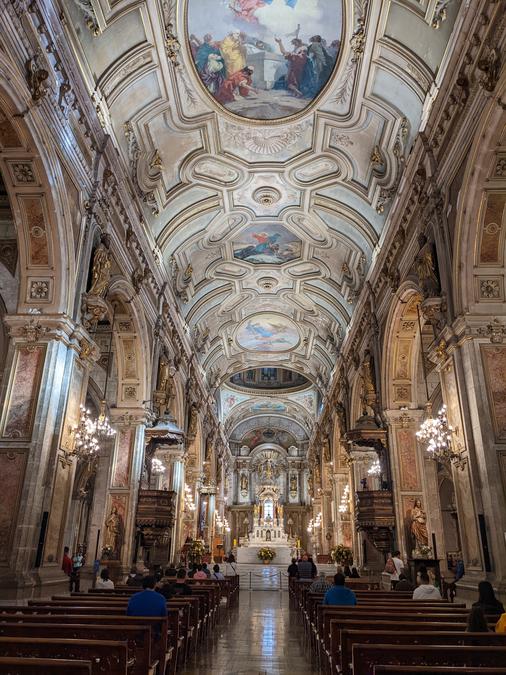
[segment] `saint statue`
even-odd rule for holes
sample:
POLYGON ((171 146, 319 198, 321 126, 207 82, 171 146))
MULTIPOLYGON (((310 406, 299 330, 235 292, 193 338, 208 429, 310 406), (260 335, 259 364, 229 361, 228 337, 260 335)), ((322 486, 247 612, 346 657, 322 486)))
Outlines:
POLYGON ((440 291, 440 284, 436 268, 434 256, 433 245, 429 242, 425 241, 416 259, 415 264, 416 272, 425 298, 434 297, 438 296, 440 291))
POLYGON ((241 474, 241 475, 240 483, 241 491, 246 492, 248 491, 249 484, 248 483, 248 478, 246 474, 241 474))
POLYGON ((258 523, 260 508, 258 504, 255 504, 254 507, 254 519, 255 523, 258 523))
POLYGON ((121 515, 118 514, 117 507, 113 506, 110 514, 105 523, 105 528, 104 547, 110 548, 113 556, 118 559, 121 547, 122 527, 121 515))
POLYGON ((297 492, 297 478, 296 474, 292 474, 290 478, 290 492, 295 493, 297 492))
POLYGON ((271 480, 273 476, 272 461, 269 459, 267 459, 263 466, 264 468, 264 475, 266 479, 271 480))
POLYGON ((278 504, 277 508, 278 512, 278 519, 280 524, 284 523, 283 522, 283 506, 282 504, 278 504))
POLYGON ((109 283, 110 277, 111 261, 109 247, 110 237, 106 234, 102 234, 101 241, 94 254, 92 268, 92 280, 88 295, 98 296, 102 298, 104 297, 109 283))
POLYGON ((423 509, 420 499, 416 499, 411 512, 411 532, 415 541, 416 548, 418 549, 422 546, 428 546, 428 532, 426 522, 426 514, 423 509))

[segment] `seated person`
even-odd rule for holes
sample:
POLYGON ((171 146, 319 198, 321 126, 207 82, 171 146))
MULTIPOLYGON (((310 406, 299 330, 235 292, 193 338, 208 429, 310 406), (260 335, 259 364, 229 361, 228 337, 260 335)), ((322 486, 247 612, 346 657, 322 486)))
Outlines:
POLYGON ((155 591, 156 579, 152 576, 148 576, 143 579, 142 584, 143 591, 134 594, 128 602, 127 611, 127 616, 158 616, 163 617, 167 616, 166 601, 164 597, 155 591))
POLYGON ((207 579, 211 577, 211 573, 208 567, 207 563, 203 563, 202 566, 202 570, 206 575, 207 579))
POLYGON ((309 593, 326 593, 331 586, 326 580, 326 576, 324 571, 320 571, 318 578, 313 581, 309 587, 309 593))
POLYGON ((144 578, 142 574, 138 572, 137 568, 134 566, 130 568, 130 572, 127 577, 125 582, 127 586, 141 587, 143 578, 144 578))
POLYGON ((411 582, 403 572, 399 576, 399 580, 394 589, 396 591, 403 591, 412 593, 415 589, 414 585, 411 582))
POLYGON ((225 578, 223 574, 220 570, 219 564, 215 564, 213 568, 213 572, 211 576, 212 579, 224 580, 225 578))
POLYGON ((323 602, 324 605, 344 605, 355 606, 357 603, 355 593, 348 588, 345 587, 345 579, 344 574, 340 573, 334 574, 334 584, 325 594, 323 602))
POLYGON ((207 579, 207 575, 203 569, 202 565, 198 565, 197 567, 197 571, 193 574, 193 578, 197 580, 205 580, 207 579))
POLYGON ((473 603, 472 607, 480 607, 485 614, 496 615, 502 615, 505 611, 503 604, 495 597, 494 589, 489 581, 481 581, 478 585, 479 598, 477 602, 473 603))
POLYGON ((102 569, 99 577, 96 582, 96 589, 114 589, 114 585, 113 581, 109 577, 109 570, 106 568, 102 569))
POLYGON ((419 574, 419 586, 414 590, 413 595, 413 599, 418 600, 442 600, 441 595, 439 590, 434 586, 430 583, 430 579, 428 573, 423 572, 419 574))
POLYGON ((177 575, 177 570, 171 566, 170 568, 166 568, 164 575, 157 586, 157 591, 163 595, 167 600, 173 597, 174 594, 173 587, 176 581, 177 575))
POLYGON ((177 572, 176 580, 174 584, 172 584, 171 591, 175 596, 180 595, 192 595, 192 590, 190 585, 186 583, 186 572, 184 568, 180 568, 177 572))

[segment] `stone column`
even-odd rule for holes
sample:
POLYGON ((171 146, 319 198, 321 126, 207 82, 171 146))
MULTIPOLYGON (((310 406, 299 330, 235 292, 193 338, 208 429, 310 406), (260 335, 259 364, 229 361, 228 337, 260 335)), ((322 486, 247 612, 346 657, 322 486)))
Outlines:
POLYGON ((86 355, 83 347, 85 338, 79 327, 67 317, 59 315, 12 315, 5 318, 11 337, 6 368, 10 378, 4 380, 2 391, 2 416, 0 424, 0 471, 3 479, 0 555, 0 585, 7 583, 9 587, 40 583, 44 576, 62 577, 60 568, 64 543, 63 538, 74 472, 71 456, 70 430, 79 413, 79 405, 87 378, 86 355), (45 532, 41 548, 38 543, 45 526, 45 532), (68 413, 70 409, 75 411, 74 417, 68 413))
MULTIPOLYGON (((453 477, 455 486, 459 524, 466 573, 464 578, 459 584, 459 588, 468 589, 471 595, 477 583, 486 575, 502 594, 502 598, 506 597, 506 459, 506 415, 503 402, 506 391, 505 377, 506 369, 506 346, 491 332, 492 342, 484 338, 464 338, 447 360, 441 362, 440 367, 449 422, 455 428, 454 447, 460 454, 461 460, 453 465, 453 477), (480 520, 484 536, 480 533, 480 520)), ((480 329, 483 334, 487 334, 488 327, 480 329)))
POLYGON ((104 545, 107 543, 107 521, 115 509, 120 517, 121 527, 121 542, 118 550, 111 559, 118 574, 126 574, 134 562, 135 530, 135 521, 139 487, 143 467, 144 449, 145 411, 139 408, 127 409, 111 409, 111 423, 117 431, 109 461, 107 487, 104 497, 97 493, 93 512, 92 531, 96 540, 100 528, 98 555, 100 559, 104 545))
MULTIPOLYGON (((433 500, 437 486, 432 483, 430 490, 427 489, 426 468, 433 471, 434 467, 428 464, 434 460, 425 459, 423 449, 417 442, 416 432, 419 428, 425 414, 423 410, 415 409, 404 410, 394 409, 385 411, 385 415, 389 422, 389 453, 393 484, 392 488, 396 521, 396 540, 394 545, 398 546, 404 559, 411 558, 415 543, 412 537, 410 527, 410 515, 416 498, 421 500, 423 509, 427 512, 429 506, 431 511, 428 526, 429 532, 433 531, 429 526, 438 522, 437 505, 431 500, 429 505, 428 496, 429 491, 433 500)), ((438 545, 443 542, 440 527, 437 533, 438 545)), ((433 473, 430 478, 434 481, 433 473)), ((429 546, 433 546, 430 539, 429 546)))

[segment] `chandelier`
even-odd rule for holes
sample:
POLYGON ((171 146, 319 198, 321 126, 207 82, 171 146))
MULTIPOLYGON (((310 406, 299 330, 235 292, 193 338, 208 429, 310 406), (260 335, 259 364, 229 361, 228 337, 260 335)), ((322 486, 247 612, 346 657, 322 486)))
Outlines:
POLYGON ((217 527, 222 529, 227 532, 230 532, 230 527, 227 518, 225 517, 222 518, 220 514, 216 514, 216 525, 217 527))
POLYGON ((165 467, 163 463, 159 458, 153 457, 151 460, 151 473, 156 475, 160 475, 164 473, 165 471, 165 467))
POLYGON ((379 459, 376 459, 368 470, 368 475, 375 476, 379 476, 381 473, 381 465, 379 459))
POLYGON ((341 513, 348 513, 349 499, 350 488, 349 484, 346 484, 342 495, 340 504, 338 508, 340 514, 341 513))
POLYGON ((186 509, 192 512, 196 510, 196 507, 193 500, 192 491, 190 487, 185 482, 184 491, 184 503, 185 509, 186 509))
POLYGON ((109 437, 113 436, 117 433, 115 429, 110 425, 109 418, 107 417, 105 408, 106 404, 105 400, 102 400, 100 406, 100 410, 98 418, 95 422, 96 432, 99 437, 109 437))
POLYGON ((90 411, 81 404, 80 413, 79 424, 72 428, 74 436, 74 451, 78 458, 92 459, 99 452, 99 442, 96 433, 96 421, 92 419, 90 411))
POLYGON ((426 449, 433 459, 443 461, 453 461, 458 458, 458 454, 454 452, 452 445, 452 435, 454 432, 453 426, 449 425, 446 413, 446 405, 443 405, 440 409, 436 418, 431 416, 430 406, 428 406, 428 415, 416 433, 417 438, 427 446, 426 449))
POLYGON ((321 525, 322 514, 323 513, 319 512, 316 517, 315 519, 311 518, 308 524, 307 531, 310 533, 314 529, 318 529, 321 525))

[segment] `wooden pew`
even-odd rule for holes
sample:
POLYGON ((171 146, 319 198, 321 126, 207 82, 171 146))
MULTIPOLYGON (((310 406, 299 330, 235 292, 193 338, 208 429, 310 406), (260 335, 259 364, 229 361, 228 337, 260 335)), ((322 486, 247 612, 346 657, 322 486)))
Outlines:
POLYGON ((491 646, 487 647, 481 647, 462 645, 457 646, 401 645, 392 646, 387 644, 378 645, 354 644, 352 659, 354 675, 374 675, 374 667, 380 665, 398 665, 413 666, 418 665, 433 666, 450 666, 454 668, 464 666, 479 666, 498 667, 506 663, 506 647, 491 646))
POLYGON ((71 675, 91 675, 91 661, 58 659, 28 658, 4 657, 0 657, 0 675, 34 675, 37 673, 45 675, 71 675))
POLYGON ((472 668, 445 666, 440 667, 432 666, 403 666, 379 665, 374 667, 374 675, 415 675, 419 673, 426 675, 505 675, 505 668, 471 667, 472 668))
POLYGON ((387 645, 392 645, 394 652, 398 645, 421 645, 446 646, 455 645, 500 646, 506 649, 506 635, 494 633, 473 633, 462 631, 453 632, 445 631, 410 631, 398 630, 394 631, 384 630, 379 631, 367 630, 364 626, 364 630, 353 630, 345 629, 341 630, 341 672, 345 675, 352 675, 352 656, 354 644, 387 645))
POLYGON ((175 655, 173 647, 168 645, 169 626, 172 622, 172 630, 177 630, 179 613, 177 609, 169 611, 167 618, 155 617, 128 617, 114 608, 80 607, 42 606, 30 607, 14 605, 15 606, 0 606, 0 623, 18 621, 42 623, 52 623, 63 620, 67 623, 107 625, 111 623, 122 626, 147 625, 151 627, 153 641, 151 654, 153 659, 159 662, 161 671, 168 664, 168 670, 175 670, 175 655), (161 631, 160 639, 155 638, 157 627, 161 631))
POLYGON ((14 620, 10 622, 0 622, 0 637, 30 637, 34 639, 43 638, 61 638, 69 640, 77 640, 82 639, 93 640, 126 641, 128 648, 128 661, 135 663, 130 672, 134 675, 154 675, 159 660, 153 661, 151 657, 151 628, 147 625, 138 625, 132 626, 113 624, 79 624, 63 623, 66 617, 62 617, 60 624, 53 621, 52 623, 14 620))
POLYGON ((0 637, 0 656, 26 658, 34 657, 41 658, 62 658, 71 660, 90 661, 92 666, 92 675, 127 675, 127 643, 118 641, 69 640, 63 639, 42 638, 0 637))

